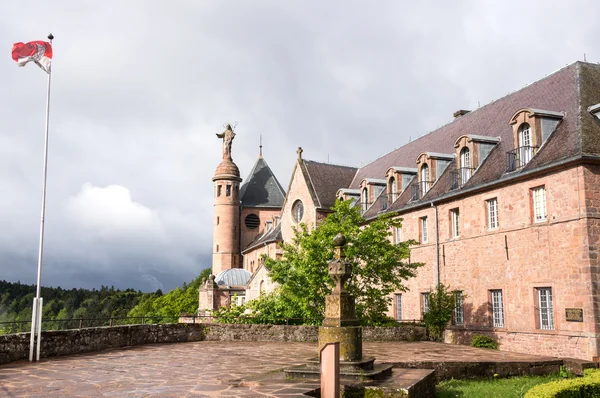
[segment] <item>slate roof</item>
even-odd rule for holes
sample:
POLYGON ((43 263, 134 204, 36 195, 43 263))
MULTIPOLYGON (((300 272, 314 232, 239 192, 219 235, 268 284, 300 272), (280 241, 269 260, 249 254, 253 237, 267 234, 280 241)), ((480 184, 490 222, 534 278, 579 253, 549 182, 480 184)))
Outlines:
POLYGON ((277 226, 276 226, 270 230, 258 235, 252 242, 250 242, 246 248, 242 250, 242 255, 249 251, 261 245, 268 243, 282 241, 283 239, 281 231, 281 222, 279 222, 277 226))
POLYGON ((318 208, 328 210, 335 204, 336 196, 338 189, 349 186, 357 171, 357 168, 313 161, 309 160, 302 160, 301 164, 302 170, 305 176, 314 201, 318 208))
POLYGON ((281 208, 284 202, 285 196, 285 192, 272 171, 261 155, 256 162, 247 178, 240 189, 240 196, 241 206, 246 207, 272 207, 281 208))
MULTIPOLYGON (((415 167, 418 155, 424 152, 433 152, 450 153, 454 151, 453 145, 457 138, 467 134, 500 138, 500 142, 494 148, 465 185, 458 190, 450 191, 450 175, 456 168, 456 162, 451 162, 426 195, 415 204, 412 200, 412 185, 416 184, 416 177, 396 201, 384 211, 393 211, 418 205, 433 199, 449 196, 528 173, 562 162, 588 156, 600 157, 600 126, 586 108, 600 102, 600 65, 580 62, 576 62, 524 88, 471 112, 424 136, 390 152, 358 170, 349 188, 357 188, 363 178, 382 178, 389 167, 415 167), (509 122, 514 113, 523 108, 541 109, 553 112, 560 112, 565 115, 555 130, 532 159, 521 171, 506 173, 506 152, 513 149, 513 130, 509 122)), ((374 206, 364 214, 365 218, 373 217, 384 209, 374 206)))

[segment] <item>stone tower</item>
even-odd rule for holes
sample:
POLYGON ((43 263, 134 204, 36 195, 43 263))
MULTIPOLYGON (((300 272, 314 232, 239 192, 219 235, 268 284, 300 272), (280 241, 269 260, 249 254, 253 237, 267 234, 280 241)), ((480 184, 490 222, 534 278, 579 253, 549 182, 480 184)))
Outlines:
POLYGON ((241 181, 239 169, 232 159, 231 154, 231 145, 235 134, 228 124, 226 130, 217 136, 223 139, 223 160, 217 167, 213 178, 214 186, 214 215, 212 271, 215 276, 222 271, 233 268, 242 268, 239 239, 240 235, 240 203, 239 186, 241 181))

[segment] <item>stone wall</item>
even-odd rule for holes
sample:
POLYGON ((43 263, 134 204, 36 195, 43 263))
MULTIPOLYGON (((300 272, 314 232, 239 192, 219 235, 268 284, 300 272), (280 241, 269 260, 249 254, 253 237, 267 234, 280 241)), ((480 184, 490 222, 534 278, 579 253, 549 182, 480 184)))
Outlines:
MULTIPOLYGON (((464 325, 456 330, 457 343, 468 343, 470 334, 492 334, 500 343, 500 349, 542 355, 561 356, 590 360, 598 356, 597 320, 600 315, 596 299, 600 286, 600 259, 600 220, 595 219, 600 212, 600 167, 577 166, 454 200, 438 205, 439 247, 439 269, 441 282, 452 289, 462 291, 464 296, 464 325), (553 330, 542 330, 540 324, 538 288, 552 288, 553 330), (539 222, 533 219, 532 189, 544 185, 546 192, 547 221, 539 222), (504 324, 493 327, 490 305, 490 290, 502 291, 504 324), (497 198, 499 228, 488 228, 486 200, 497 198), (459 237, 452 237, 450 210, 459 209, 459 237), (575 322, 566 319, 566 308, 574 308, 583 310, 583 322, 575 322)), ((411 247, 411 261, 424 263, 415 277, 405 282, 406 292, 401 292, 402 319, 421 319, 423 311, 422 294, 434 288, 436 283, 436 232, 434 208, 422 208, 403 214, 402 239, 420 239, 420 218, 428 217, 428 242, 411 247)), ((389 316, 396 316, 396 308, 391 307, 389 316)))
MULTIPOLYGON (((199 341, 203 340, 206 330, 202 325, 186 324, 164 324, 160 325, 136 325, 90 328, 43 332, 41 342, 41 353, 42 357, 60 356, 99 351, 107 349, 148 344, 199 341)), ((14 334, 0 335, 0 364, 28 358, 29 354, 29 347, 30 333, 18 333, 14 334)))
MULTIPOLYGON (((250 342, 254 341, 271 342, 317 342, 318 326, 302 326, 272 325, 180 323, 178 324, 146 325, 135 325, 91 328, 42 332, 42 357, 70 355, 98 351, 115 348, 148 344, 202 341, 231 341, 250 342)), ((425 339, 425 331, 423 327, 404 326, 383 328, 364 327, 362 338, 366 341, 413 341, 425 339)), ((0 335, 0 364, 27 359, 29 354, 29 333, 0 335)))

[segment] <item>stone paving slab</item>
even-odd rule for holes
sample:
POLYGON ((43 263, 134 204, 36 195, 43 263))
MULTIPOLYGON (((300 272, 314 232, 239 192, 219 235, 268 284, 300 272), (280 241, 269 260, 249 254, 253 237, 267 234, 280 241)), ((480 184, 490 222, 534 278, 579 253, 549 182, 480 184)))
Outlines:
MULTIPOLYGON (((152 396, 171 397, 268 397, 301 396, 303 392, 317 388, 316 381, 304 380, 287 380, 278 373, 285 367, 301 364, 316 355, 316 344, 312 343, 226 342, 204 342, 140 346, 96 353, 46 359, 36 363, 22 361, 0 366, 0 396, 13 397, 63 397, 67 396, 140 397, 152 396), (265 374, 273 374, 272 381, 266 384, 251 381, 265 374)), ((536 362, 557 360, 553 358, 429 342, 364 342, 363 346, 364 356, 376 356, 378 363, 398 363, 404 361, 470 362, 486 361, 507 362, 536 362)))

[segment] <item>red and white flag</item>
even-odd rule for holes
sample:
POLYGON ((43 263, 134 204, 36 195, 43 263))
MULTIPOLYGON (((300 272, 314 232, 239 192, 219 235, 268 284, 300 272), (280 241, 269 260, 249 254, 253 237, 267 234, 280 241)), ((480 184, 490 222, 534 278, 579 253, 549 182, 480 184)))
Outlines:
POLYGON ((20 42, 13 45, 12 52, 12 57, 18 64, 21 67, 25 66, 28 62, 32 61, 38 65, 43 70, 48 73, 50 73, 50 69, 52 56, 52 48, 51 43, 42 41, 31 41, 33 42, 24 43, 20 42))

